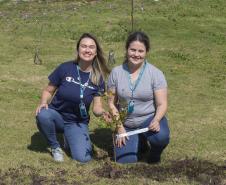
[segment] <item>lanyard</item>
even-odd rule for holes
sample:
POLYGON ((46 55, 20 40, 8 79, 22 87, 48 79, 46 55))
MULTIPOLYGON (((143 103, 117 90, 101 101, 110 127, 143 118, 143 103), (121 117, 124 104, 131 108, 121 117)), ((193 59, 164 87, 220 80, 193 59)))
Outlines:
POLYGON ((142 68, 139 73, 139 75, 134 85, 133 84, 131 79, 131 75, 129 71, 128 64, 127 66, 128 70, 126 71, 128 71, 128 75, 129 87, 131 91, 132 96, 131 99, 133 99, 133 96, 134 92, 140 81, 146 66, 146 60, 142 68))
POLYGON ((83 84, 82 84, 80 75, 79 70, 80 69, 78 65, 77 64, 77 69, 78 77, 80 88, 80 99, 82 100, 84 96, 84 92, 86 88, 88 85, 90 78, 90 74, 92 73, 89 73, 89 76, 87 81, 83 84))

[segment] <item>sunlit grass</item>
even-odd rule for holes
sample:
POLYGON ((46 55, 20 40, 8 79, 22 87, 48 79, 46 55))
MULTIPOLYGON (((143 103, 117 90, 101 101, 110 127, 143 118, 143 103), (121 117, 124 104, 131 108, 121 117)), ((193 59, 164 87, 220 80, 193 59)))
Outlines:
POLYGON ((171 131, 171 141, 163 155, 161 164, 154 166, 150 166, 144 162, 140 162, 136 165, 118 165, 111 160, 112 154, 112 130, 101 120, 92 116, 90 127, 90 132, 94 147, 94 160, 85 165, 73 161, 65 153, 65 162, 61 164, 55 163, 52 159, 45 141, 36 128, 34 112, 39 100, 42 89, 48 82, 47 76, 59 63, 75 58, 75 42, 83 32, 91 32, 98 37, 107 57, 110 48, 114 50, 117 65, 123 62, 124 56, 124 43, 127 35, 131 30, 131 7, 129 1, 117 0, 101 1, 58 1, 27 1, 0 1, 0 72, 0 136, 0 181, 4 184, 120 184, 162 184, 166 185, 181 184, 225 184, 225 165, 226 155, 225 138, 226 128, 225 124, 226 116, 225 104, 226 100, 226 38, 225 33, 226 27, 225 0, 212 1, 208 0, 196 1, 164 0, 166 1, 135 0, 134 23, 135 29, 147 32, 151 39, 151 51, 148 56, 149 61, 161 69, 166 76, 169 88, 169 107, 167 116, 169 120, 171 131), (34 64, 34 55, 37 48, 43 62, 40 66, 34 64))

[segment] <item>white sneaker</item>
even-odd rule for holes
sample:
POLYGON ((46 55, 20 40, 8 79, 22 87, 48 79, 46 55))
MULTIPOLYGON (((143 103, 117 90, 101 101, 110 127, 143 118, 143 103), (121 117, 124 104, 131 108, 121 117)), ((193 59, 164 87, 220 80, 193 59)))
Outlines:
POLYGON ((63 162, 64 160, 63 156, 63 152, 61 148, 59 147, 58 147, 54 149, 51 149, 51 152, 53 157, 55 161, 59 162, 63 162))

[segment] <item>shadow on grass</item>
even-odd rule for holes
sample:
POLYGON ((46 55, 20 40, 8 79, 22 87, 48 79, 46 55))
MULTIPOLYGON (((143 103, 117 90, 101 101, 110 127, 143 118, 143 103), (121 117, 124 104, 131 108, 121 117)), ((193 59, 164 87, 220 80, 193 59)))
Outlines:
MULTIPOLYGON (((93 153, 94 153, 93 157, 98 160, 99 159, 104 159, 108 158, 113 161, 114 161, 113 156, 113 140, 112 135, 113 133, 111 129, 109 128, 96 128, 90 135, 91 140, 94 146, 93 147, 93 153)), ((142 140, 145 138, 140 138, 139 151, 138 155, 139 161, 146 162, 147 157, 149 149, 148 148, 146 140, 142 140)))
POLYGON ((94 158, 99 159, 103 159, 111 157, 113 154, 112 130, 108 128, 96 128, 90 135, 91 140, 94 146, 93 147, 94 154, 94 158))
MULTIPOLYGON (((49 153, 48 147, 49 147, 46 140, 43 135, 39 132, 34 133, 31 137, 31 141, 30 145, 27 146, 27 149, 38 152, 45 152, 49 153)), ((57 139, 61 146, 62 144, 63 146, 63 137, 62 133, 58 133, 57 135, 57 139)))
MULTIPOLYGON (((109 156, 112 156, 113 145, 112 144, 112 133, 111 129, 103 128, 99 129, 95 129, 90 135, 91 140, 93 144, 94 158, 97 159, 102 159, 109 158, 109 156)), ((45 152, 49 153, 48 146, 48 145, 45 139, 41 133, 39 132, 35 132, 31 137, 31 143, 26 147, 30 150, 38 152, 45 152)), ((61 133, 57 134, 57 137, 60 144, 63 145, 63 137, 61 133)), ((69 156, 70 156, 69 152, 67 151, 64 152, 69 156)))
MULTIPOLYGON (((30 150, 38 152, 45 152, 49 153, 48 147, 49 147, 47 143, 47 142, 44 137, 40 132, 38 132, 34 133, 31 137, 31 143, 26 147, 30 150)), ((63 142, 63 137, 62 133, 58 133, 57 136, 58 141, 62 146, 63 142)))
POLYGON ((48 146, 46 141, 42 134, 39 132, 34 133, 31 137, 31 141, 30 145, 27 146, 28 149, 33 151, 40 152, 49 152, 48 150, 48 146))
POLYGON ((189 159, 171 161, 169 165, 154 165, 134 164, 133 166, 129 167, 125 165, 114 165, 106 162, 106 163, 102 168, 96 169, 94 173, 99 177, 112 178, 131 178, 131 175, 136 177, 147 178, 157 181, 161 182, 166 181, 178 182, 179 178, 186 177, 189 181, 193 181, 197 182, 202 185, 226 185, 226 164, 222 165, 218 165, 205 160, 198 160, 197 158, 189 159))

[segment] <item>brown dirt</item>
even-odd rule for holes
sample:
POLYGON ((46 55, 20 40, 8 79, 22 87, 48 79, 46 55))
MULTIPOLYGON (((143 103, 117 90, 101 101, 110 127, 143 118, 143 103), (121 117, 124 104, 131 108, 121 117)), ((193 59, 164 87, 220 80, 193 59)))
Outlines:
MULTIPOLYGON (((22 165, 21 167, 17 168, 11 168, 4 172, 3 173, 0 169, 0 185, 17 184, 24 184, 39 185, 52 184, 50 185, 65 184, 69 184, 67 181, 67 174, 66 170, 62 169, 56 169, 54 170, 50 169, 50 171, 53 171, 53 175, 49 176, 43 176, 39 175, 40 171, 35 169, 28 166, 22 165)), ((80 185, 82 184, 75 181, 73 182, 69 183, 75 185, 80 185)))
MULTIPOLYGON (((165 182, 169 181, 173 179, 179 179, 185 177, 191 181, 199 183, 201 185, 226 185, 226 165, 217 165, 208 161, 195 159, 197 158, 172 161, 166 165, 162 164, 158 165, 150 165, 142 163, 138 163, 133 165, 119 165, 111 161, 107 161, 99 168, 93 169, 93 173, 96 177, 101 178, 111 179, 126 178, 131 179, 131 177, 137 177, 146 178, 157 181, 161 182, 165 182)), ((58 184, 70 184, 79 185, 84 182, 78 182, 75 180, 68 182, 68 176, 74 175, 63 169, 58 168, 56 169, 48 169, 53 172, 52 175, 41 176, 40 170, 27 166, 23 165, 18 168, 11 168, 4 172, 0 170, 0 185, 17 184, 23 184, 40 185, 49 184, 53 185, 58 184)), ((88 185, 93 183, 92 179, 84 179, 88 185)))
POLYGON ((167 181, 173 178, 179 178, 185 176, 191 181, 195 181, 203 185, 225 185, 226 175, 226 165, 219 166, 208 161, 203 161, 195 159, 185 159, 177 161, 172 161, 168 166, 156 165, 136 164, 131 167, 115 166, 114 168, 111 164, 107 163, 101 168, 95 170, 95 172, 98 177, 113 178, 113 179, 118 178, 127 178, 132 176, 149 178, 158 181, 167 181))

